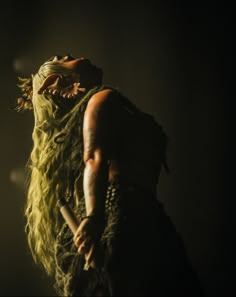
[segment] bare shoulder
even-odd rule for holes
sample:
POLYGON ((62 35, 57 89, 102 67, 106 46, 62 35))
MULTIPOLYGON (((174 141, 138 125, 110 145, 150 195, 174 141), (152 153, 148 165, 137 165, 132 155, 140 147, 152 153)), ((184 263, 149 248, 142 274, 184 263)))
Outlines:
POLYGON ((100 109, 107 106, 110 106, 110 108, 115 104, 115 100, 114 99, 116 94, 114 90, 110 89, 105 89, 94 94, 90 99, 88 105, 88 109, 100 109))
POLYGON ((113 136, 112 131, 116 130, 116 116, 117 112, 115 107, 116 103, 112 103, 116 100, 114 93, 116 92, 111 89, 106 89, 98 92, 91 97, 86 108, 84 116, 83 125, 84 152, 84 159, 87 160, 93 151, 99 148, 107 152, 112 152, 111 143, 113 143, 113 136))
POLYGON ((118 113, 116 95, 116 91, 115 91, 111 89, 105 89, 94 94, 90 99, 86 108, 84 116, 84 127, 97 127, 97 128, 102 125, 104 128, 104 125, 109 125, 114 122, 118 113))

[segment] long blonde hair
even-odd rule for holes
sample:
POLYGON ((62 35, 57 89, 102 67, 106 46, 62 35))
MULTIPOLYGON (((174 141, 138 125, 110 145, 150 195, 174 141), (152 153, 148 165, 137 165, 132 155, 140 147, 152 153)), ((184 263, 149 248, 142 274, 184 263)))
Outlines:
MULTIPOLYGON (((44 80, 49 74, 56 73, 64 75, 71 75, 71 70, 66 69, 56 63, 49 61, 42 66, 34 77, 33 82, 33 107, 35 119, 35 123, 33 133, 33 147, 28 165, 29 174, 28 191, 25 214, 27 221, 26 229, 29 246, 36 262, 41 264, 49 274, 55 276, 57 290, 62 296, 67 296, 72 292, 73 282, 76 277, 76 267, 79 260, 79 255, 73 242, 72 237, 60 214, 57 204, 59 198, 67 196, 72 198, 70 201, 73 208, 79 209, 74 200, 73 196, 74 188, 73 189, 74 181, 79 179, 80 187, 80 197, 82 202, 83 194, 82 183, 84 166, 83 161, 83 146, 82 129, 83 117, 85 109, 89 100, 93 94, 103 89, 109 87, 101 84, 88 89, 85 94, 80 94, 71 102, 65 99, 48 95, 37 94, 44 80), (60 242, 59 237, 62 233, 65 239, 60 242)), ((143 115, 126 97, 119 96, 122 105, 135 116, 143 115)), ((164 140, 160 127, 157 126, 152 118, 149 118, 149 122, 152 128, 158 135, 158 139, 164 140)), ((165 161, 164 146, 163 149, 159 149, 161 154, 159 162, 165 161)), ((160 147, 160 143, 166 144, 161 140, 157 147, 160 147)), ((111 218, 115 217, 111 211, 111 218)), ((116 225, 112 223, 111 226, 116 225)))
POLYGON ((28 165, 29 173, 27 199, 25 214, 27 221, 26 229, 29 246, 35 261, 43 265, 48 274, 53 274, 55 269, 55 250, 56 238, 62 227, 63 221, 58 210, 57 205, 58 199, 73 192, 73 186, 74 178, 83 173, 83 161, 82 157, 83 145, 81 136, 83 115, 86 103, 91 96, 91 93, 96 92, 96 88, 90 90, 82 96, 80 95, 70 103, 66 99, 60 98, 60 107, 52 97, 37 93, 44 79, 51 73, 56 73, 69 75, 71 71, 55 63, 49 61, 42 65, 38 73, 34 76, 33 83, 33 106, 35 119, 35 123, 32 136, 33 140, 33 147, 28 165))

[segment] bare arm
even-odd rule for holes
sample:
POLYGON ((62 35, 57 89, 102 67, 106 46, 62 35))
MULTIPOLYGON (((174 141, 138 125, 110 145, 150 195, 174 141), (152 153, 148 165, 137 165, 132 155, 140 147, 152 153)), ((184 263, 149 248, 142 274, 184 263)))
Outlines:
POLYGON ((90 218, 83 220, 75 235, 75 242, 80 253, 85 254, 93 248, 94 242, 98 239, 101 234, 101 231, 98 224, 95 220, 102 221, 104 218, 106 189, 108 178, 108 166, 110 151, 110 137, 113 129, 111 120, 112 118, 112 90, 106 90, 95 94, 90 100, 85 112, 83 126, 84 152, 84 158, 85 166, 83 183, 87 216, 93 217, 91 220, 90 218))
POLYGON ((113 111, 112 94, 112 90, 105 90, 94 95, 91 99, 87 107, 84 117, 83 129, 84 145, 84 160, 85 164, 84 179, 84 189, 86 209, 88 216, 93 215, 102 217, 104 214, 105 197, 108 178, 108 167, 109 157, 111 153, 111 141, 113 129, 112 127, 114 118, 112 115, 113 111))

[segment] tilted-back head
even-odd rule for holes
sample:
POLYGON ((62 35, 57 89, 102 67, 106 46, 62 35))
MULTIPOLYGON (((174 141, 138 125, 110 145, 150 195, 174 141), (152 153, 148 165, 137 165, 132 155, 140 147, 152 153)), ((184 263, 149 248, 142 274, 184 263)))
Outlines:
POLYGON ((90 60, 83 58, 74 58, 70 56, 59 57, 55 56, 44 63, 39 69, 37 73, 29 78, 18 78, 19 80, 18 86, 23 94, 17 99, 17 105, 15 109, 18 111, 29 110, 33 109, 35 95, 42 95, 46 97, 46 99, 50 98, 56 105, 61 103, 60 99, 63 103, 65 99, 73 100, 80 94, 85 92, 93 87, 102 83, 102 78, 103 74, 102 70, 91 63, 90 60), (37 84, 32 83, 37 79, 37 84))

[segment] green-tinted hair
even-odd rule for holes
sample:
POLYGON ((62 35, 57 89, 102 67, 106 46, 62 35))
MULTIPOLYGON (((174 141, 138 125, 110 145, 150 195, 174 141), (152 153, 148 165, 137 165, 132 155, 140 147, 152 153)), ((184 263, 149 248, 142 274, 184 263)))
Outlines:
MULTIPOLYGON (((80 201, 83 201, 83 195, 82 182, 84 166, 83 161, 83 150, 82 129, 83 117, 85 109, 89 100, 93 94, 107 87, 100 84, 89 89, 83 94, 79 93, 77 97, 70 101, 59 96, 40 94, 38 92, 45 78, 52 73, 56 73, 62 75, 71 75, 72 70, 63 67, 60 63, 49 61, 39 68, 39 72, 33 77, 33 96, 32 100, 35 119, 35 123, 33 133, 33 147, 28 165, 29 173, 28 193, 25 213, 27 221, 26 229, 30 248, 35 261, 43 266, 47 272, 55 277, 58 291, 60 295, 67 296, 71 294, 73 286, 73 281, 76 280, 76 271, 79 260, 79 255, 72 240, 73 236, 68 229, 61 216, 57 204, 59 198, 73 197, 75 179, 77 180, 76 184, 80 185, 79 190, 80 201)), ((158 162, 165 162, 165 138, 160 128, 153 119, 148 117, 150 126, 158 136, 159 143, 160 159, 157 157, 158 162)), ((129 112, 135 116, 146 117, 125 97, 119 96, 121 103, 129 112)), ((116 224, 114 223, 115 217, 111 211, 110 221, 103 236, 104 238, 116 224)), ((72 206, 79 212, 80 210, 74 199, 70 200, 72 206)))
POLYGON ((39 72, 33 77, 33 108, 35 119, 35 123, 32 136, 33 140, 33 147, 28 165, 29 175, 27 201, 25 213, 27 221, 26 229, 28 238, 28 242, 33 256, 36 262, 42 264, 49 274, 54 274, 55 262, 54 258, 55 250, 56 238, 62 228, 63 222, 57 207, 57 202, 59 198, 72 195, 74 181, 83 171, 83 162, 82 154, 83 150, 82 135, 82 123, 84 110, 87 102, 96 88, 91 89, 82 95, 80 94, 71 102, 67 99, 61 97, 38 94, 38 91, 44 80, 49 74, 56 73, 66 75, 70 75, 72 70, 66 69, 57 63, 50 61, 40 67, 39 72))

